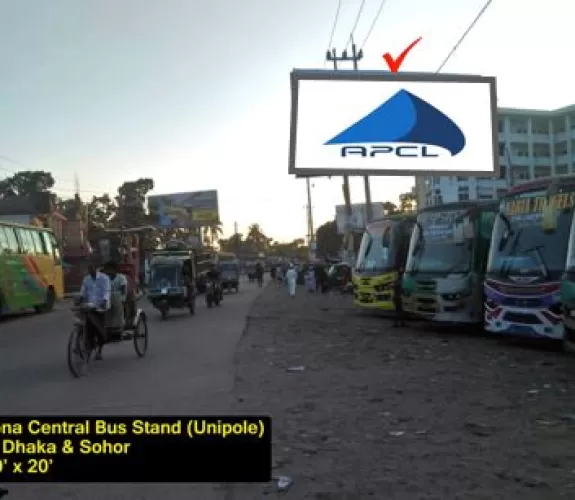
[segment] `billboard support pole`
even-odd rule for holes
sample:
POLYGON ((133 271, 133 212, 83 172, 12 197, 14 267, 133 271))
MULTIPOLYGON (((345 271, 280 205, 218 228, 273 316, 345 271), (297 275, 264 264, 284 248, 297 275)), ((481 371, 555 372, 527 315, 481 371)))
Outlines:
MULTIPOLYGON (((346 212, 346 226, 344 230, 344 244, 345 254, 344 259, 350 264, 354 264, 353 259, 354 248, 351 229, 352 208, 351 205, 349 175, 343 175, 343 190, 346 212)), ((326 56, 326 60, 333 63, 334 70, 338 70, 338 62, 343 62, 352 61, 354 70, 358 70, 358 63, 363 57, 363 52, 360 48, 359 53, 352 37, 352 54, 350 57, 345 49, 339 57, 335 48, 327 51, 326 56)), ((366 196, 367 216, 367 221, 371 221, 371 195, 369 185, 369 177, 364 175, 364 183, 366 196)))
MULTIPOLYGON (((368 175, 364 176, 363 175, 366 207, 366 213, 365 211, 366 221, 365 219, 366 225, 372 221, 373 217, 373 213, 371 199, 370 179, 368 175)), ((353 66, 354 70, 358 71, 358 62, 362 59, 363 55, 362 50, 358 54, 355 43, 353 40, 353 34, 351 35, 352 45, 352 56, 353 66)))
POLYGON ((315 239, 313 219, 312 205, 311 190, 311 185, 310 178, 308 177, 306 178, 307 200, 307 214, 308 236, 308 248, 310 257, 314 258, 315 256, 314 247, 315 239))

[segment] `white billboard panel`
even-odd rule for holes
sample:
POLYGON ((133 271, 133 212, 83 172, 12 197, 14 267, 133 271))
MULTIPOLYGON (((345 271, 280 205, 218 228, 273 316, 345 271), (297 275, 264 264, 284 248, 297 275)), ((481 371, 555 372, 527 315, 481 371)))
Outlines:
MULTIPOLYGON (((348 223, 351 230, 355 232, 361 232, 366 228, 367 215, 366 211, 367 205, 362 203, 363 204, 352 204, 352 213, 348 223)), ((345 207, 345 205, 336 205, 336 223, 338 234, 344 234, 346 226, 346 222, 348 219, 345 207)), ((372 203, 372 220, 384 217, 383 203, 372 203)))
POLYGON ((496 78, 467 75, 445 75, 359 71, 294 70, 291 75, 292 99, 289 172, 299 177, 325 175, 392 175, 397 176, 436 175, 499 176, 499 160, 496 85, 496 78))

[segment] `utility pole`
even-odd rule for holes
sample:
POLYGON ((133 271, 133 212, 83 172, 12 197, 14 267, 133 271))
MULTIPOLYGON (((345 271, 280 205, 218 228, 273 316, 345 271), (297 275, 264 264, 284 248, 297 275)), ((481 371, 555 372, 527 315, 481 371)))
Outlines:
MULTIPOLYGON (((343 191, 347 217, 345 235, 345 246, 348 253, 347 257, 348 261, 353 256, 353 242, 350 225, 352 214, 350 195, 349 176, 345 175, 343 178, 343 191)), ((363 52, 361 49, 358 51, 352 36, 352 53, 350 57, 345 49, 339 57, 335 48, 327 51, 326 56, 327 61, 332 62, 334 70, 338 70, 338 63, 343 62, 352 61, 354 70, 358 70, 358 63, 363 57, 363 52)), ((372 209, 369 176, 364 176, 364 184, 366 204, 366 224, 372 221, 372 209)))
POLYGON ((238 231, 238 223, 236 222, 234 222, 234 237, 233 235, 234 240, 236 253, 236 258, 239 254, 240 248, 240 243, 238 231))
POLYGON ((313 217, 311 191, 311 182, 309 177, 306 178, 307 198, 307 214, 308 236, 308 245, 310 257, 315 257, 315 247, 314 249, 315 241, 315 234, 314 230, 313 217))

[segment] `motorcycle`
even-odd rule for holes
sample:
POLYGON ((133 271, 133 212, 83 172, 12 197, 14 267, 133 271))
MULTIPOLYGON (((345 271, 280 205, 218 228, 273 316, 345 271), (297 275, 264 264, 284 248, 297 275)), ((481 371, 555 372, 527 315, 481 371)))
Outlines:
POLYGON ((223 298, 223 291, 220 285, 212 281, 208 282, 205 294, 206 300, 206 304, 208 308, 212 308, 213 305, 219 306, 223 298))

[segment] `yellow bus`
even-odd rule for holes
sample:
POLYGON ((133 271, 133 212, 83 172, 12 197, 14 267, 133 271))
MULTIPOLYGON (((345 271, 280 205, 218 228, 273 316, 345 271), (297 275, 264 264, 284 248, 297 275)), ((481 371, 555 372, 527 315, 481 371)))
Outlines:
POLYGON ((47 312, 52 310, 56 301, 64 297, 64 275, 62 259, 59 245, 52 231, 42 227, 22 225, 6 221, 0 221, 0 315, 9 314, 34 308, 38 312, 47 312))
POLYGON ((356 264, 353 273, 354 303, 358 307, 366 309, 378 309, 386 311, 394 310, 393 294, 394 284, 398 277, 398 270, 405 265, 411 235, 416 219, 415 214, 399 214, 397 215, 390 215, 370 223, 366 227, 359 250, 356 264))

